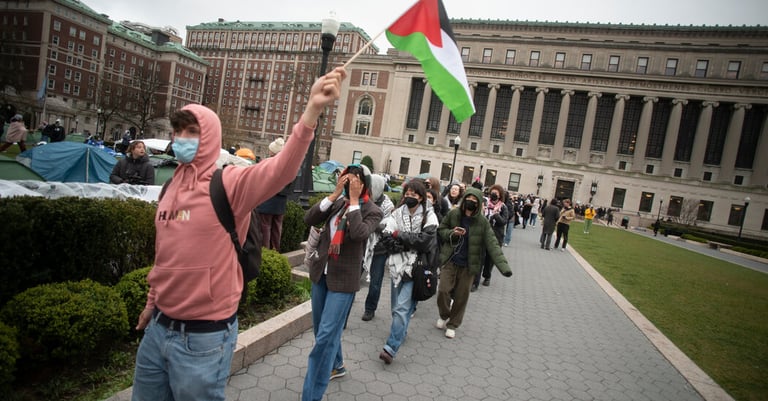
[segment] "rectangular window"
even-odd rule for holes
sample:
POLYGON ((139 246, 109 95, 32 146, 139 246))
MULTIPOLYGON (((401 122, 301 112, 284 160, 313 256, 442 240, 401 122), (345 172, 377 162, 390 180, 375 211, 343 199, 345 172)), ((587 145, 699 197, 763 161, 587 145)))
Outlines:
MULTIPOLYGON (((516 50, 509 49, 506 51, 505 64, 509 65, 513 65, 515 61, 516 51, 516 50)), ((768 64, 768 63, 764 63, 764 67, 768 64)))
POLYGON ((362 76, 361 86, 367 86, 369 85, 370 77, 370 73, 366 72, 364 72, 362 76))
POLYGON ((665 75, 669 76, 673 76, 677 74, 676 73, 678 63, 678 59, 669 58, 666 62, 665 75))
POLYGON ((461 58, 463 62, 469 62, 470 52, 470 48, 468 47, 462 47, 461 52, 461 58))
POLYGON ((726 78, 733 79, 738 79, 740 71, 741 63, 740 61, 729 61, 728 66, 727 75, 726 73, 726 78))
POLYGON ((712 179, 712 172, 705 172, 704 171, 702 180, 705 181, 711 181, 712 179))
POLYGON ((398 173, 400 174, 407 175, 409 170, 410 158, 401 158, 398 173))
POLYGON ((678 177, 678 178, 682 177, 683 171, 683 169, 681 168, 675 168, 674 171, 674 177, 678 177))
POLYGON ((714 201, 700 200, 697 211, 697 220, 702 221, 710 221, 714 201))
POLYGON ((55 75, 56 73, 57 66, 55 65, 51 65, 50 64, 48 73, 51 75, 55 75))
POLYGON ((77 29, 74 27, 70 27, 69 31, 69 35, 73 37, 76 37, 77 35, 77 29))
POLYGON ((762 221, 761 230, 768 230, 768 209, 765 209, 764 212, 764 216, 762 221))
POLYGON ((734 178, 734 184, 737 185, 743 185, 744 180, 744 176, 740 175, 735 175, 734 178))
POLYGON ((98 36, 94 36, 93 39, 93 43, 95 46, 99 46, 100 44, 100 37, 98 36))
POLYGON ((672 217, 680 217, 682 209, 683 202, 684 198, 676 196, 671 196, 669 201, 668 208, 666 214, 672 217))
POLYGON ((419 174, 430 174, 431 162, 430 160, 422 160, 420 166, 419 174))
POLYGON ((377 86, 377 77, 378 73, 371 73, 370 76, 370 86, 377 86))
POLYGON ((484 48, 483 53, 482 63, 485 64, 489 64, 491 63, 493 50, 489 48, 484 48))
POLYGON ((352 165, 353 164, 359 164, 362 158, 362 152, 360 151, 353 151, 352 165))
POLYGON ((649 57, 639 57, 637 61, 636 73, 641 74, 646 74, 647 72, 648 65, 649 61, 649 57))
POLYGON ((555 56, 554 68, 561 69, 565 68, 565 58, 566 54, 563 52, 557 52, 555 56))
POLYGON ((484 180, 484 185, 487 186, 491 186, 496 184, 497 170, 489 169, 488 169, 485 175, 484 180))
POLYGON ((703 78, 706 77, 707 73, 708 65, 708 60, 698 60, 696 64, 696 68, 694 74, 695 77, 703 78))
POLYGON ((760 75, 760 79, 763 80, 768 80, 768 62, 763 62, 762 65, 760 75))
POLYGON ((370 122, 368 121, 364 121, 360 120, 356 122, 356 126, 355 133, 358 135, 367 135, 369 134, 370 126, 370 122))
POLYGON ((642 192, 642 193, 638 210, 642 212, 650 213, 652 211, 654 198, 654 193, 646 192, 642 192))
POLYGON ((81 40, 85 40, 86 38, 86 32, 84 31, 80 31, 79 34, 79 39, 81 40))
POLYGON ((619 161, 618 165, 618 169, 621 170, 626 170, 627 168, 627 162, 625 161, 619 161))
POLYGON ((531 51, 530 55, 529 66, 535 67, 539 65, 540 53, 540 51, 531 51))
POLYGON ((61 29, 61 22, 59 21, 54 21, 53 23, 53 27, 54 31, 60 31, 61 29))
POLYGON ((620 56, 615 56, 615 55, 609 57, 608 71, 611 72, 618 72, 619 68, 620 60, 620 56))
POLYGON ((508 191, 513 191, 517 192, 519 190, 521 174, 517 173, 510 173, 507 188, 508 191))
POLYGON ((52 44, 58 46, 59 44, 59 37, 57 35, 53 35, 52 38, 52 44))
POLYGON ((742 214, 744 209, 743 204, 732 204, 730 210, 728 221, 727 225, 736 226, 740 226, 742 219, 742 214))
POLYGON ((611 204, 611 207, 619 208, 623 208, 626 194, 626 189, 622 188, 614 188, 611 204))
POLYGON ((592 58, 592 54, 584 54, 582 57, 581 66, 581 70, 587 70, 587 71, 591 69, 592 58))
POLYGON ((654 170, 654 165, 650 165, 650 164, 646 166, 645 173, 648 174, 653 174, 654 170))
POLYGON ((451 181, 450 179, 451 167, 452 167, 450 163, 442 163, 440 177, 441 180, 446 181, 451 181))

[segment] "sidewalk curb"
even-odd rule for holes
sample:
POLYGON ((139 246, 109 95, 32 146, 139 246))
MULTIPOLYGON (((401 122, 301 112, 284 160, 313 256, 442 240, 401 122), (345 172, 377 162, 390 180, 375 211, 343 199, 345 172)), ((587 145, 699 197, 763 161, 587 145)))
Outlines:
POLYGON ((706 401, 733 401, 735 400, 702 370, 676 346, 650 321, 621 294, 580 255, 574 249, 568 249, 581 266, 636 326, 660 352, 680 373, 706 401))

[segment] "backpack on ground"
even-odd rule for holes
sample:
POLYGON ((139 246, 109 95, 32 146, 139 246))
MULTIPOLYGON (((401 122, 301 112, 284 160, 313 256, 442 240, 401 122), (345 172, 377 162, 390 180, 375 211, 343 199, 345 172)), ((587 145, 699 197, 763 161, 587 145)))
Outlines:
MULTIPOLYGON (((244 282, 241 300, 245 299, 247 292, 247 286, 248 282, 256 278, 259 274, 262 250, 262 235, 259 222, 259 217, 256 209, 252 210, 247 235, 245 241, 242 245, 236 230, 233 213, 224 188, 222 180, 222 173, 223 169, 217 169, 213 174, 210 184, 210 195, 213 206, 219 221, 229 234, 238 256, 238 260, 243 271, 244 282)), ((170 178, 162 187, 159 198, 161 200, 168 186, 171 182, 170 178)))

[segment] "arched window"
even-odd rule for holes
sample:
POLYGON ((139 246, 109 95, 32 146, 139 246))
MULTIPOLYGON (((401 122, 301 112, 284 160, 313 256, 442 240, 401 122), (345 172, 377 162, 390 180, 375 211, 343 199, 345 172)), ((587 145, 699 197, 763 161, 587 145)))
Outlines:
POLYGON ((356 112, 360 115, 366 115, 370 116, 372 113, 372 102, 370 98, 363 98, 360 102, 358 106, 358 111, 356 112))

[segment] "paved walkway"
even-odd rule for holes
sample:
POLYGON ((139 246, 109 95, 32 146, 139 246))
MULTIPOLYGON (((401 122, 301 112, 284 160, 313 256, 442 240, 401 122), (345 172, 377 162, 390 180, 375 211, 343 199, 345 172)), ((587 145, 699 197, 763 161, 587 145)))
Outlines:
MULTIPOLYGON (((358 294, 342 341, 348 375, 331 382, 326 393, 326 400, 386 401, 409 400, 704 400, 692 384, 701 378, 688 376, 686 357, 668 359, 659 351, 669 347, 650 340, 661 335, 651 325, 632 318, 638 312, 597 277, 576 253, 540 250, 538 245, 539 227, 514 230, 514 245, 503 248, 514 271, 513 278, 504 278, 496 270, 490 287, 482 287, 471 295, 466 316, 454 339, 448 339, 433 325, 438 316, 434 299, 421 303, 410 325, 408 336, 392 365, 386 365, 377 358, 390 329, 389 285, 385 286, 376 316, 371 322, 361 322, 366 286, 358 294)), ((227 388, 227 401, 299 400, 308 356, 313 344, 312 330, 308 330, 247 368, 233 374, 227 388)), ((729 398, 715 385, 714 397, 706 392, 708 400, 729 398)))

